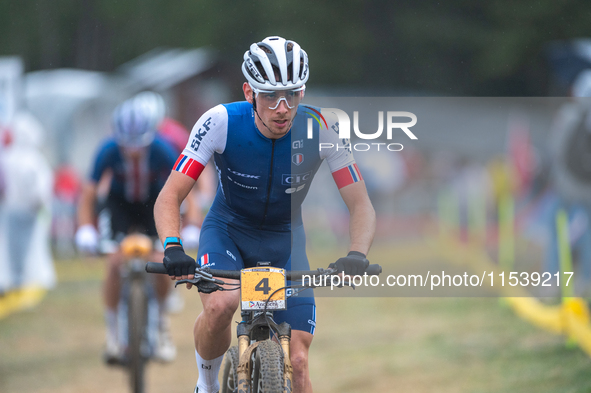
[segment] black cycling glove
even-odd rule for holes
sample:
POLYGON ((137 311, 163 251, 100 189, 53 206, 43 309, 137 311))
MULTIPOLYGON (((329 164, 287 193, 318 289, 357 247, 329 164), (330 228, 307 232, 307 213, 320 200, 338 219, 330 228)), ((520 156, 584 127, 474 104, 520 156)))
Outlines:
POLYGON ((366 258, 365 254, 355 251, 350 251, 346 257, 339 258, 336 262, 329 265, 329 268, 336 268, 339 273, 342 272, 346 275, 363 275, 366 269, 369 265, 369 262, 366 258))
POLYGON ((194 274, 197 267, 196 261, 185 253, 183 247, 179 246, 173 246, 165 249, 164 253, 165 255, 163 262, 167 270, 167 274, 172 277, 181 277, 179 276, 194 274))

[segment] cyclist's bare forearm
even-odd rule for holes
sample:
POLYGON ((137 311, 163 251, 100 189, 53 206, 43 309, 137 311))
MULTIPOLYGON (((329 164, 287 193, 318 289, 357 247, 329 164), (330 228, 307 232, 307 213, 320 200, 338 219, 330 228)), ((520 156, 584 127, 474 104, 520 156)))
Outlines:
POLYGON ((90 224, 94 225, 94 214, 96 195, 96 191, 97 185, 93 182, 89 182, 84 185, 78 204, 78 219, 77 219, 79 227, 85 225, 90 224))
POLYGON ((170 176, 161 191, 156 201, 154 208, 154 215, 157 231, 160 239, 163 243, 166 237, 180 237, 180 227, 181 223, 180 212, 180 207, 183 201, 186 197, 193 186, 195 180, 177 171, 172 171, 170 176))
POLYGON ((184 221, 183 225, 200 225, 203 219, 200 207, 198 203, 197 187, 193 187, 188 196, 185 200, 186 208, 184 214, 184 221))
POLYGON ((358 251, 367 255, 371 246, 375 232, 376 220, 375 212, 370 203, 369 205, 358 206, 351 212, 349 228, 351 243, 349 251, 358 251))
POLYGON ((356 251, 361 252, 367 255, 372 244, 376 226, 376 215, 366 190, 364 182, 362 181, 346 186, 340 190, 341 195, 349 210, 350 216, 349 228, 350 238, 350 251, 356 251))

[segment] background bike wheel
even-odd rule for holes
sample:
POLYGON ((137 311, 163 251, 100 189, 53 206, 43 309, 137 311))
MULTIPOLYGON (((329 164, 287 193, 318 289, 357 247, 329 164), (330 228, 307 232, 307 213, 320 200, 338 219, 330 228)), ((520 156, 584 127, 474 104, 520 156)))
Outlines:
POLYGON ((128 309, 128 332, 129 336, 128 345, 128 352, 130 383, 133 393, 144 393, 144 376, 145 372, 146 358, 142 351, 142 347, 144 340, 145 329, 147 322, 147 299, 144 288, 143 282, 139 280, 131 280, 128 309))
POLYGON ((276 342, 269 340, 261 341, 256 350, 253 371, 253 384, 252 389, 253 393, 275 393, 284 391, 283 384, 284 358, 281 346, 276 342))
POLYGON ((221 391, 223 393, 233 393, 237 392, 237 367, 239 363, 239 354, 237 346, 232 346, 226 353, 225 358, 224 371, 223 371, 221 391))

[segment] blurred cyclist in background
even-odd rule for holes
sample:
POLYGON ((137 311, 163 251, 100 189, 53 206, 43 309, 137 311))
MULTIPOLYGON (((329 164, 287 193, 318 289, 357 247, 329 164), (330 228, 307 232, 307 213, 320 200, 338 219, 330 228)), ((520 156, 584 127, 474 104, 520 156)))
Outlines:
MULTIPOLYGON (((182 209, 182 214, 184 218, 181 233, 186 249, 197 249, 199 242, 200 229, 205 214, 211 204, 215 195, 217 178, 212 168, 208 167, 202 174, 188 197, 192 202, 183 204, 182 209)), ((158 121, 157 129, 158 135, 168 142, 176 151, 178 157, 186 146, 190 133, 182 124, 166 115, 166 109, 165 102, 161 95, 157 93, 149 91, 139 93, 136 97, 158 121)))
MULTIPOLYGON (((116 107, 112 118, 113 136, 104 141, 98 150, 89 181, 84 185, 78 208, 78 228, 76 234, 76 245, 81 252, 92 254, 99 252, 108 254, 108 267, 103 289, 107 330, 105 356, 107 361, 115 361, 121 358, 123 348, 119 348, 117 318, 117 309, 120 293, 120 279, 119 268, 123 260, 119 248, 119 242, 131 231, 141 232, 156 239, 157 235, 153 216, 154 203, 177 157, 177 153, 170 144, 157 135, 157 127, 162 120, 163 112, 153 105, 153 97, 143 92, 116 107)), ((170 338, 168 318, 161 314, 161 324, 155 358, 162 361, 172 361, 176 355, 176 350, 170 338)), ((163 277, 156 277, 156 291, 161 304, 165 300, 170 288, 170 281, 163 277)), ((155 242, 156 246, 152 260, 161 261, 163 256, 161 243, 155 242)), ((166 313, 166 307, 160 307, 161 313, 166 313)))
MULTIPOLYGON (((183 225, 181 232, 186 249, 194 250, 198 249, 200 232, 204 217, 213 200, 215 193, 217 178, 212 168, 208 167, 193 188, 187 198, 191 202, 182 204, 183 225)), ((150 113, 157 123, 157 134, 169 143, 175 150, 178 157, 186 145, 190 134, 188 130, 179 122, 166 115, 166 103, 160 94, 150 91, 145 91, 136 95, 135 99, 150 113)), ((166 301, 166 306, 171 313, 181 312, 185 302, 178 291, 170 291, 166 301)))

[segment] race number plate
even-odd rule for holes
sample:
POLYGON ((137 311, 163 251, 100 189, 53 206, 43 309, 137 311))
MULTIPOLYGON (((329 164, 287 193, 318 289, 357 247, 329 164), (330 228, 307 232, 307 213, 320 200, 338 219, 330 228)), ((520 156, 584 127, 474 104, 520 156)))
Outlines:
POLYGON ((241 270, 241 308, 243 311, 252 310, 264 310, 266 302, 273 293, 273 295, 267 305, 267 310, 286 310, 286 300, 285 289, 280 289, 286 286, 285 270, 271 267, 255 267, 241 270))

